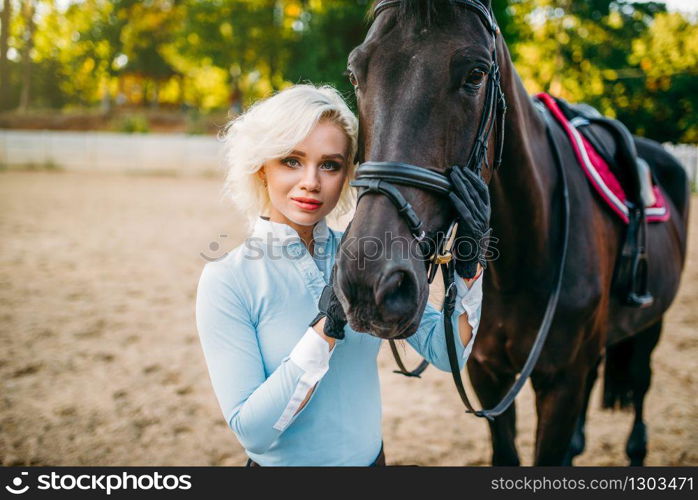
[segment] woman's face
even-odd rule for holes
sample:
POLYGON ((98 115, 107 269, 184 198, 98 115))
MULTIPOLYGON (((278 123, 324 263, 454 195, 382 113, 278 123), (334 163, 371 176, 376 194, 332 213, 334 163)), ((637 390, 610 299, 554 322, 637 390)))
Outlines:
POLYGON ((272 206, 270 216, 270 221, 285 223, 298 230, 298 226, 311 226, 329 213, 336 206, 347 175, 349 142, 342 128, 330 121, 320 121, 304 140, 297 144, 287 156, 265 162, 259 174, 267 180, 267 187, 272 206))

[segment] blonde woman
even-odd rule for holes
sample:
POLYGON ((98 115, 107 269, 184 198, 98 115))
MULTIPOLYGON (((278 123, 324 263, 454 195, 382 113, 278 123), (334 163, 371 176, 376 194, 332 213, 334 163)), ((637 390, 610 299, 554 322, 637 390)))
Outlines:
MULTIPOLYGON (((326 216, 347 210, 353 204, 349 184, 355 169, 354 159, 357 147, 357 120, 335 89, 326 86, 296 85, 256 104, 228 125, 225 136, 227 173, 224 191, 248 218, 252 229, 244 243, 219 260, 205 264, 198 286, 195 317, 213 388, 226 421, 249 456, 248 465, 275 466, 365 466, 386 464, 382 447, 381 408, 377 359, 381 339, 354 331, 325 308, 318 317, 318 301, 330 278, 342 233, 328 227, 326 216)), ((460 360, 465 363, 479 324, 482 272, 470 281, 458 280, 458 302, 453 318, 460 360)), ((407 341, 440 370, 449 371, 442 314, 428 304, 417 332, 407 341)))

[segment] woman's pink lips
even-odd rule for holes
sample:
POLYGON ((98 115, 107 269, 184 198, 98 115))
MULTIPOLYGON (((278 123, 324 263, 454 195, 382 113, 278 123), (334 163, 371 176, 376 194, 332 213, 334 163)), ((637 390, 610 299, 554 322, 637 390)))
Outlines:
POLYGON ((292 200, 296 205, 305 210, 316 210, 321 207, 322 202, 316 202, 313 200, 312 202, 308 201, 310 199, 302 198, 292 198, 292 200))

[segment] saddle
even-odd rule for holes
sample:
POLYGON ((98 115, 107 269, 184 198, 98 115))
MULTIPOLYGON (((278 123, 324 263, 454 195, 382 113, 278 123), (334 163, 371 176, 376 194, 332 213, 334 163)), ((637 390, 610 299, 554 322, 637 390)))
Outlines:
MULTIPOLYGON (((643 308, 651 306, 654 300, 648 289, 647 225, 649 215, 652 221, 663 221, 669 217, 663 199, 657 187, 652 186, 653 175, 646 161, 639 157, 631 133, 621 122, 604 116, 598 110, 585 103, 573 105, 561 99, 545 96, 552 99, 571 126, 575 128, 591 146, 596 154, 610 167, 612 174, 620 185, 620 192, 624 194, 624 199, 614 201, 625 206, 614 207, 627 224, 627 228, 614 272, 613 287, 627 306, 643 308), (601 130, 605 130, 614 142, 611 146, 601 137, 601 130)), ((551 102, 545 102, 547 107, 551 107, 551 102)))

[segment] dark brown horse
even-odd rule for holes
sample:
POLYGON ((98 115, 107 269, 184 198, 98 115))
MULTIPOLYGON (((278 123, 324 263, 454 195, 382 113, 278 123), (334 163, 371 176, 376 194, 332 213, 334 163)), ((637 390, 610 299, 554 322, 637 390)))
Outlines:
MULTIPOLYGON (((583 448, 584 417, 599 362, 606 355, 605 402, 609 406, 632 401, 637 417, 626 448, 632 464, 641 464, 646 454, 646 432, 642 418, 643 400, 650 383, 650 356, 661 330, 663 316, 676 295, 685 257, 689 194, 685 171, 658 143, 635 137, 638 154, 650 164, 671 209, 671 220, 648 226, 649 289, 655 300, 649 308, 627 308, 612 291, 613 270, 626 227, 593 193, 562 130, 557 126, 552 130, 568 180, 570 207, 569 244, 560 298, 547 342, 530 379, 535 390, 538 419, 534 463, 540 465, 569 463, 583 448)), ((494 41, 478 14, 447 1, 405 0, 377 15, 365 39, 349 56, 349 68, 357 93, 361 135, 361 160, 403 162, 444 171, 449 165, 466 163, 484 106, 484 85, 478 88, 479 72, 489 68, 494 41)), ((496 54, 508 108, 504 130, 503 163, 499 169, 484 168, 482 174, 490 189, 492 209, 491 223, 499 256, 485 271, 483 311, 477 340, 468 365, 469 375, 484 408, 493 407, 513 383, 533 344, 553 283, 560 239, 561 187, 543 117, 534 106, 513 66, 502 36, 496 38, 496 54)), ((339 257, 336 290, 352 328, 388 339, 413 335, 424 310, 429 292, 424 262, 414 254, 361 259, 366 239, 390 247, 389 238, 413 239, 406 223, 387 196, 371 193, 362 196, 339 257)), ((445 231, 454 215, 447 198, 415 187, 398 186, 429 231, 445 231)), ((490 423, 494 465, 519 465, 515 442, 515 406, 490 423)), ((493 164, 495 133, 490 136, 489 165, 493 164)))

